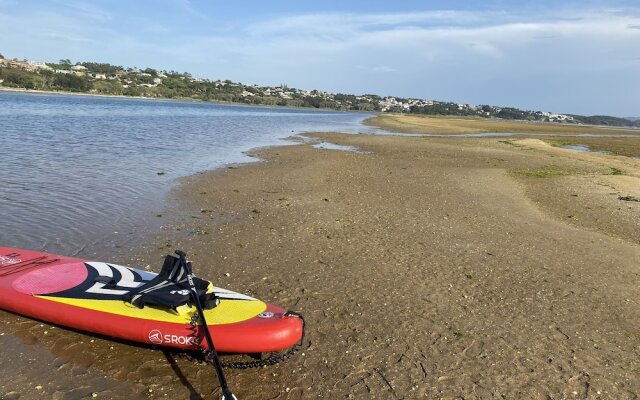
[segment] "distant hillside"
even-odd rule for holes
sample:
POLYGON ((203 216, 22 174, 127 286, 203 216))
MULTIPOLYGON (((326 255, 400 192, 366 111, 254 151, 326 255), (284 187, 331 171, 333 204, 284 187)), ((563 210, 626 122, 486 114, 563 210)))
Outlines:
POLYGON ((634 126, 640 127, 640 118, 633 119, 599 115, 592 116, 588 116, 572 115, 577 122, 581 123, 594 125, 613 126, 621 127, 634 126))
POLYGON ((69 59, 46 63, 26 60, 6 59, 0 54, 0 86, 25 89, 112 95, 136 96, 150 98, 182 99, 260 105, 332 109, 342 111, 355 111, 409 113, 430 115, 463 116, 546 122, 576 123, 615 126, 640 126, 640 121, 606 116, 581 116, 538 111, 526 111, 511 107, 502 107, 487 105, 474 105, 440 101, 390 96, 384 97, 372 94, 356 95, 290 88, 286 85, 272 87, 244 84, 227 80, 211 80, 194 77, 190 74, 173 71, 160 71, 152 68, 140 69, 123 67, 106 63, 84 62, 72 63, 69 59))

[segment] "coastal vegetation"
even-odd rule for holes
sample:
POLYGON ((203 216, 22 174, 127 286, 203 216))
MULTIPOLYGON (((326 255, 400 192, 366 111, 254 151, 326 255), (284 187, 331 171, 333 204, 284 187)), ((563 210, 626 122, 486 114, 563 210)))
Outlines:
POLYGON ((519 120, 535 122, 559 122, 573 124, 589 124, 611 126, 631 126, 640 127, 640 121, 607 116, 583 116, 537 111, 526 111, 511 107, 502 107, 487 105, 477 105, 390 96, 384 97, 373 94, 357 95, 291 88, 284 84, 275 87, 246 84, 224 80, 213 80, 198 78, 186 72, 162 71, 151 68, 128 68, 107 63, 87 62, 72 63, 70 59, 62 59, 57 62, 38 62, 26 60, 7 59, 0 55, 0 87, 33 90, 54 91, 153 98, 175 99, 259 105, 331 109, 342 111, 358 111, 467 117, 503 120, 519 120))
POLYGON ((568 175, 569 172, 554 165, 547 165, 540 168, 536 168, 532 169, 531 168, 514 170, 513 172, 520 175, 530 177, 546 178, 556 176, 561 176, 568 175))
POLYGON ((570 138, 556 137, 545 138, 544 141, 556 147, 571 145, 579 145, 588 146, 591 151, 609 153, 623 156, 640 158, 640 134, 637 138, 629 137, 617 138, 613 137, 609 138, 589 137, 570 138))

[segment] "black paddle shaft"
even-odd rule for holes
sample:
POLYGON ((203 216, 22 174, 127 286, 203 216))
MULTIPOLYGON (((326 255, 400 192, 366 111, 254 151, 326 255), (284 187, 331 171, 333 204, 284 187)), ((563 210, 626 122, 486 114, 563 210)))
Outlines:
POLYGON ((233 394, 228 386, 216 349, 208 327, 203 309, 193 281, 193 275, 191 266, 186 259, 186 253, 177 249, 175 253, 179 256, 180 262, 185 271, 189 283, 194 304, 200 317, 202 329, 209 348, 209 354, 219 382, 223 395, 221 400, 237 400, 237 397, 233 394))

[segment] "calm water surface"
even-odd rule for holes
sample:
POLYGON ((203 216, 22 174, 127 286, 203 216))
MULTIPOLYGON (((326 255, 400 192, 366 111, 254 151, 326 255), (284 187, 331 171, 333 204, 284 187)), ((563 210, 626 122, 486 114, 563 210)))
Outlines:
POLYGON ((182 102, 0 92, 0 229, 0 246, 23 247, 67 254, 91 254, 94 247, 128 242, 142 234, 162 205, 163 194, 175 183, 176 178, 230 163, 251 161, 241 153, 252 148, 284 143, 280 139, 305 131, 370 132, 370 128, 361 125, 361 121, 370 116, 365 114, 249 107, 182 102))

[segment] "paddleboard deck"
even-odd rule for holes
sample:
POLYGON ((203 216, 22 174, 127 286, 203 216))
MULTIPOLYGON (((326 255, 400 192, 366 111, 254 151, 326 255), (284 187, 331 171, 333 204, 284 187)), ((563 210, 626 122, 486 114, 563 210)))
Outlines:
MULTIPOLYGON (((206 348, 203 331, 197 323, 197 312, 195 307, 184 306, 178 311, 148 306, 138 308, 122 299, 126 294, 156 277, 155 273, 119 265, 14 248, 0 247, 0 308, 32 318, 84 331, 145 344, 192 350, 206 348)), ((258 353, 284 350, 293 346, 300 341, 303 333, 303 323, 299 318, 287 315, 285 310, 252 297, 214 286, 213 291, 220 300, 216 307, 205 311, 205 316, 217 351, 227 353, 258 353)))

